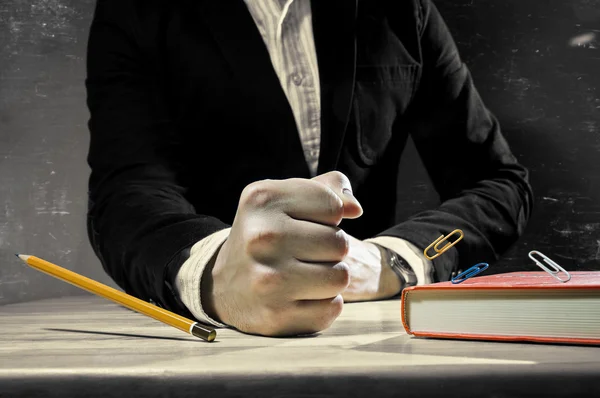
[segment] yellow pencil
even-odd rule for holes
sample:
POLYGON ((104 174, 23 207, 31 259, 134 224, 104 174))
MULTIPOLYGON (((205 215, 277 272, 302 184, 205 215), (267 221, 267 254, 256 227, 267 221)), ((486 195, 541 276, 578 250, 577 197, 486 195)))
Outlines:
POLYGON ((189 319, 169 311, 156 306, 132 296, 66 269, 34 256, 29 255, 17 254, 16 256, 33 268, 85 290, 115 302, 121 305, 162 322, 207 341, 212 342, 216 336, 216 331, 189 319))

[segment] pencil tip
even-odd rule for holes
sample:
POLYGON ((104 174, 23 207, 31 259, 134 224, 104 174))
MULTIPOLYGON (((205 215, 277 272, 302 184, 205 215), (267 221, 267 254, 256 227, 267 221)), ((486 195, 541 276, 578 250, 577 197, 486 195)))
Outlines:
POLYGON ((16 257, 20 258, 20 255, 15 253, 15 255, 16 257))

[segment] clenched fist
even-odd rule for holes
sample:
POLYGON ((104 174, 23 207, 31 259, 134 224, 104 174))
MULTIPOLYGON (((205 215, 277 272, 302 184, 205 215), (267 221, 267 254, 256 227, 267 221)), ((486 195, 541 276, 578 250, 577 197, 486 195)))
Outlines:
POLYGON ((343 307, 342 293, 350 283, 350 268, 343 261, 349 251, 350 237, 337 226, 345 218, 356 218, 362 214, 362 207, 352 195, 349 180, 340 172, 332 172, 311 179, 265 180, 250 184, 242 192, 234 221, 228 238, 219 251, 212 269, 204 278, 202 288, 202 303, 210 315, 243 332, 262 335, 279 336, 312 333, 328 328, 341 312, 343 307))

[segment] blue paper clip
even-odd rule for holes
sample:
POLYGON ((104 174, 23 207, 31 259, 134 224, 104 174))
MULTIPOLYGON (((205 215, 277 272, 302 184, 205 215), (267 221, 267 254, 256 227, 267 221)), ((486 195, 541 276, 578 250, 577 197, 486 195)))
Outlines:
POLYGON ((452 277, 451 283, 456 284, 461 283, 470 278, 484 271, 489 267, 489 263, 480 263, 476 265, 461 273, 453 278, 452 277))
POLYGON ((571 275, 564 269, 555 262, 548 257, 542 253, 538 251, 531 251, 528 255, 537 265, 553 277, 559 281, 563 283, 567 282, 571 279, 571 275), (534 254, 539 255, 545 263, 552 267, 552 270, 545 266, 535 258, 534 259, 534 254), (566 279, 561 279, 558 275, 560 272, 564 272, 566 279))

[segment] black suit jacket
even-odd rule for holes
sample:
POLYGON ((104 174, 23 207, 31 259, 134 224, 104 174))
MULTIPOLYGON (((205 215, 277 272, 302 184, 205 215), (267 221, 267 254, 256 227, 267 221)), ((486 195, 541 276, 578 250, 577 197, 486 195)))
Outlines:
MULTIPOLYGON (((232 224, 241 190, 254 180, 310 177, 292 112, 274 71, 264 42, 242 0, 98 0, 89 38, 87 87, 91 137, 88 229, 91 242, 106 271, 125 291, 189 316, 168 286, 186 256, 181 255, 197 241, 232 224)), ((440 236, 460 227, 466 238, 434 262, 436 280, 447 280, 459 265, 467 267, 481 261, 492 262, 520 236, 531 211, 532 195, 525 168, 517 162, 500 132, 498 122, 484 106, 442 18, 430 0, 317 0, 311 2, 322 95, 322 141, 318 173, 337 169, 348 176, 365 213, 359 220, 346 221, 340 226, 358 239, 382 235, 400 237, 423 249, 440 236), (398 163, 410 133, 441 199, 440 207, 420 213, 405 220, 395 220, 398 163)))

